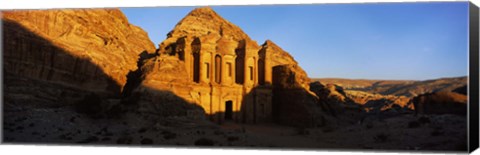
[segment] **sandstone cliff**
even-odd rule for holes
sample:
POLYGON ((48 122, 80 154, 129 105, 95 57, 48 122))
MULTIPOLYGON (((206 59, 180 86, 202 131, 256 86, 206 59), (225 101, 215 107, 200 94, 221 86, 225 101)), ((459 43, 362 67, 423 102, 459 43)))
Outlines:
POLYGON ((153 43, 149 39, 146 32, 136 26, 129 24, 127 19, 119 9, 94 9, 82 10, 42 10, 20 11, 2 11, 3 31, 3 39, 4 55, 4 71, 9 74, 51 81, 74 86, 84 89, 99 91, 107 91, 118 93, 126 83, 129 72, 137 69, 137 60, 140 53, 145 51, 154 52, 155 48, 153 43))
POLYGON ((173 30, 168 33, 168 38, 178 38, 186 36, 198 36, 211 35, 216 37, 220 37, 222 36, 232 40, 238 41, 246 39, 251 41, 248 35, 246 34, 237 26, 224 19, 220 16, 212 9, 209 7, 200 7, 202 8, 197 8, 193 10, 188 14, 180 21, 176 25, 173 30))
POLYGON ((329 112, 335 115, 338 113, 343 113, 346 107, 351 106, 355 106, 355 104, 345 93, 341 87, 331 84, 324 85, 321 83, 317 81, 318 82, 312 82, 310 85, 310 90, 315 93, 318 98, 319 98, 319 102, 323 104, 329 108, 325 108, 325 111, 329 112))
MULTIPOLYGON (((304 70, 299 66, 297 62, 289 53, 285 51, 277 45, 272 41, 271 40, 267 40, 262 46, 260 50, 265 50, 267 54, 267 56, 271 58, 271 64, 274 68, 275 66, 288 65, 292 65, 292 71, 296 77, 295 79, 295 83, 300 85, 307 90, 309 90, 310 79, 304 70)), ((279 76, 277 75, 272 75, 275 76, 279 76)))
POLYGON ((310 80, 304 70, 299 66, 297 62, 289 53, 285 51, 273 42, 268 39, 262 46, 260 50, 265 52, 267 57, 271 59, 272 73, 273 96, 274 110, 274 116, 277 120, 276 121, 282 124, 297 126, 325 126, 326 120, 323 113, 329 113, 331 109, 326 109, 325 104, 321 102, 323 100, 318 95, 311 91, 310 86, 310 80))
POLYGON ((453 92, 449 92, 441 91, 443 92, 428 93, 416 96, 410 101, 414 104, 416 113, 425 114, 456 114, 466 116, 467 114, 467 97, 466 95, 453 92))
POLYGON ((357 103, 352 99, 347 94, 342 87, 332 84, 327 84, 325 85, 317 81, 310 83, 310 91, 314 92, 318 98, 318 102, 317 104, 321 106, 323 113, 328 114, 326 118, 329 118, 327 124, 333 125, 337 124, 338 125, 343 124, 356 123, 362 119, 366 116, 366 110, 362 105, 357 103))
POLYGON ((272 66, 282 65, 289 64, 297 64, 297 62, 289 53, 285 51, 280 47, 270 40, 266 40, 262 46, 262 49, 268 50, 270 51, 266 53, 268 53, 271 55, 272 59, 272 66))

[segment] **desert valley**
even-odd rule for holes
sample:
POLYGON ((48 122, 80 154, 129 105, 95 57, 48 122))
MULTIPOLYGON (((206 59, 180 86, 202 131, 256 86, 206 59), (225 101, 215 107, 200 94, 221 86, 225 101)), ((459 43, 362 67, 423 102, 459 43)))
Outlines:
POLYGON ((3 77, 3 142, 17 144, 100 145, 111 146, 159 146, 176 147, 181 146, 243 148, 305 149, 359 149, 467 151, 467 77, 440 78, 423 81, 413 80, 369 80, 309 77, 292 55, 270 40, 266 40, 259 44, 253 40, 239 27, 223 18, 208 6, 191 10, 167 35, 162 43, 153 43, 144 30, 130 23, 125 15, 118 9, 27 10, 2 11, 3 77))

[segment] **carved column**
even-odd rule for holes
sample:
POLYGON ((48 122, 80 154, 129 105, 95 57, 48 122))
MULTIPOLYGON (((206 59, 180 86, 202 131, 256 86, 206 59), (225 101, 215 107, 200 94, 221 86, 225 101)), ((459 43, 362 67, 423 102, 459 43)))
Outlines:
POLYGON ((193 79, 193 66, 192 51, 190 47, 191 40, 187 38, 183 38, 183 47, 182 52, 183 50, 184 61, 188 77, 190 78, 188 79, 193 79))
POLYGON ((200 64, 200 78, 202 83, 210 83, 211 79, 213 79, 212 74, 213 67, 212 66, 212 53, 206 49, 202 47, 200 54, 201 59, 200 64))
POLYGON ((264 76, 265 84, 272 84, 272 69, 270 57, 266 54, 264 62, 264 76))

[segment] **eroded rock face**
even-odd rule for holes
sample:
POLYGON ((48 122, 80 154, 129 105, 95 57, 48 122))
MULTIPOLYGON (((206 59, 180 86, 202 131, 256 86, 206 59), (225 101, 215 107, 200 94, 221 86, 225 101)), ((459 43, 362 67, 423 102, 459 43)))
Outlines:
POLYGON ((410 98, 404 96, 386 95, 377 94, 373 94, 366 92, 352 90, 349 90, 345 91, 347 96, 355 102, 359 104, 364 106, 365 110, 369 112, 371 111, 376 112, 381 112, 389 110, 394 110, 398 112, 408 110, 412 110, 414 109, 413 105, 409 104, 410 98))
POLYGON ((310 85, 310 90, 312 91, 323 100, 327 100, 333 102, 345 102, 350 99, 346 97, 346 95, 343 89, 343 88, 340 87, 333 84, 328 84, 324 85, 321 83, 317 81, 316 82, 312 82, 310 85))
POLYGON ((363 106, 357 103, 348 96, 342 87, 332 84, 327 84, 325 85, 317 81, 310 84, 310 90, 315 93, 318 98, 318 102, 317 104, 321 106, 322 110, 327 116, 330 116, 334 118, 327 119, 327 124, 331 125, 338 124, 336 125, 342 124, 355 123, 361 121, 365 116, 366 112, 363 106))
POLYGON ((172 31, 167 34, 168 38, 180 38, 186 36, 203 36, 207 35, 216 36, 224 36, 232 40, 238 41, 242 40, 247 39, 251 41, 247 34, 246 34, 237 26, 224 19, 220 16, 212 9, 208 7, 203 7, 201 8, 197 8, 192 11, 184 18, 178 23, 172 31))
POLYGON ((335 85, 331 84, 324 85, 317 81, 318 82, 312 82, 310 85, 310 90, 315 93, 323 107, 324 111, 329 113, 334 116, 335 116, 344 112, 347 106, 352 106, 354 105, 352 101, 345 95, 345 93, 342 88, 335 85))
MULTIPOLYGON (((177 62, 168 65, 179 65, 174 68, 185 68, 177 71, 181 74, 187 74, 189 81, 210 83, 210 79, 199 74, 205 75, 207 71, 206 66, 194 66, 198 63, 209 63, 209 67, 208 74, 211 74, 212 68, 214 64, 212 58, 217 55, 221 57, 223 61, 233 61, 231 65, 235 65, 235 67, 242 67, 248 65, 246 61, 250 58, 254 60, 258 60, 258 53, 259 47, 257 43, 249 38, 240 28, 221 17, 209 7, 204 7, 195 9, 185 16, 182 20, 178 22, 174 29, 167 34, 167 39, 160 43, 158 51, 163 59, 168 59, 173 62, 175 59, 165 57, 176 57, 177 62), (235 55, 240 58, 235 59, 235 55), (194 77, 199 78, 194 81, 194 77), (198 69, 193 68, 198 67, 198 69)), ((231 83, 236 83, 243 84, 245 80, 243 76, 244 68, 233 68, 236 70, 243 70, 234 76, 236 81, 231 81, 231 83)), ((170 81, 170 79, 164 79, 148 78, 145 80, 170 81)), ((155 70, 152 72, 147 72, 144 74, 157 74, 155 70)))
POLYGON ((324 124, 324 120, 323 118, 320 104, 318 104, 318 97, 307 89, 304 88, 299 79, 303 79, 307 75, 295 71, 302 70, 296 65, 278 65, 273 68, 273 89, 274 117, 278 123, 292 126, 311 127, 320 126, 324 124))
MULTIPOLYGON (((261 51, 265 51, 265 52, 269 58, 270 57, 271 62, 270 62, 272 67, 274 67, 282 65, 292 65, 291 70, 294 74, 296 76, 294 84, 299 85, 304 88, 308 91, 309 90, 310 79, 304 70, 299 66, 297 62, 289 53, 285 51, 277 45, 272 41, 271 40, 267 40, 262 46, 261 51)), ((272 75, 275 76, 279 76, 277 75, 272 75)), ((282 83, 285 84, 287 83, 282 83)))
POLYGON ((345 90, 340 86, 333 84, 328 84, 324 85, 318 81, 310 83, 310 88, 319 98, 322 103, 327 106, 328 112, 334 115, 343 114, 350 109, 358 109, 351 112, 361 114, 361 113, 368 114, 397 114, 402 113, 413 112, 413 105, 409 104, 410 98, 403 96, 386 95, 376 94, 372 94, 367 92, 351 90, 345 90))
POLYGON ((434 93, 429 93, 420 95, 415 97, 411 100, 414 104, 416 113, 425 114, 450 114, 467 115, 467 96, 465 95, 453 92, 436 92, 434 93))
POLYGON ((290 54, 268 39, 262 46, 261 50, 271 59, 270 65, 272 66, 271 74, 271 78, 273 89, 273 108, 275 121, 281 124, 303 127, 312 127, 325 125, 325 119, 323 115, 327 110, 324 104, 319 102, 321 100, 315 93, 310 90, 310 80, 305 72, 298 64, 290 54), (324 109, 321 108, 323 104, 324 109))
POLYGON ((2 11, 3 31, 3 38, 4 56, 4 71, 9 74, 51 81, 74 86, 84 89, 99 91, 119 92, 125 84, 129 72, 137 69, 137 60, 140 53, 145 51, 154 52, 155 48, 153 44, 149 39, 146 32, 136 26, 129 24, 127 19, 119 9, 91 9, 87 10, 42 10, 20 11, 2 11))

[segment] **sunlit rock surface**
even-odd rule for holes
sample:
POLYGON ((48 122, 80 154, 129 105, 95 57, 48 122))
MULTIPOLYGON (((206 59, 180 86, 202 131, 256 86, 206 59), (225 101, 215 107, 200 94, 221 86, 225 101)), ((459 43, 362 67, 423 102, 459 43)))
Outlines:
POLYGON ((139 54, 144 51, 155 52, 155 46, 149 39, 146 32, 138 27, 128 23, 127 19, 119 9, 100 9, 74 10, 58 10, 2 11, 4 59, 4 69, 8 73, 67 84, 86 89, 102 91, 106 90, 118 93, 126 82, 126 76, 129 72, 138 69, 136 64, 139 54))

